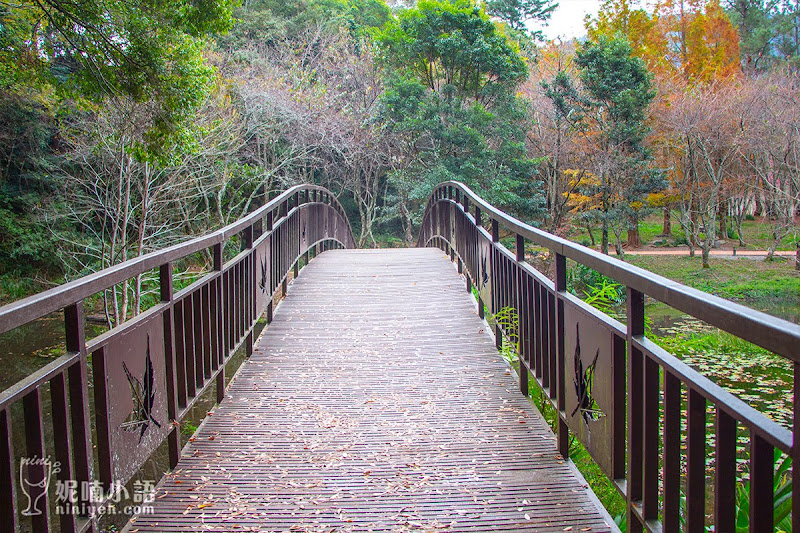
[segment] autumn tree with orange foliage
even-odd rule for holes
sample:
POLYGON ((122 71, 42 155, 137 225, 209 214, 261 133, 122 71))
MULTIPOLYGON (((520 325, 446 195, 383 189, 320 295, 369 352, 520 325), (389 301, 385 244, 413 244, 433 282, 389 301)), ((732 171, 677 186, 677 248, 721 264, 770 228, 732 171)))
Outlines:
POLYGON ((600 204, 595 212, 602 229, 601 251, 608 254, 609 229, 615 232, 617 253, 622 254, 621 233, 623 227, 628 228, 629 245, 638 246, 638 224, 646 195, 662 188, 660 173, 650 165, 650 151, 643 143, 649 131, 646 121, 647 110, 655 94, 652 85, 652 76, 641 59, 632 57, 631 47, 625 36, 601 37, 595 42, 589 40, 577 49, 574 60, 578 73, 577 80, 564 71, 558 72, 551 82, 543 84, 547 95, 560 114, 580 136, 589 160, 587 170, 598 177, 597 183, 577 192, 589 197, 598 195, 600 204))
POLYGON ((665 0, 657 5, 653 13, 628 0, 608 0, 595 20, 589 22, 586 27, 591 38, 597 39, 604 35, 623 35, 631 41, 633 55, 642 59, 654 74, 658 95, 650 109, 649 123, 653 131, 647 142, 653 147, 656 165, 667 170, 670 186, 667 191, 651 197, 651 201, 664 210, 664 235, 671 235, 671 211, 676 206, 680 208, 680 219, 687 234, 691 254, 698 240, 698 229, 703 225, 692 223, 708 215, 708 209, 702 209, 697 203, 699 198, 715 198, 724 203, 722 183, 714 169, 695 164, 696 147, 691 144, 701 142, 705 147, 714 139, 695 137, 702 132, 712 135, 718 130, 713 127, 692 130, 694 138, 673 128, 676 122, 687 124, 691 117, 675 118, 676 109, 689 113, 687 102, 696 101, 698 91, 707 97, 706 102, 719 100, 714 92, 729 93, 731 84, 740 82, 739 35, 718 0, 665 0), (693 183, 714 184, 712 194, 698 195, 687 188, 687 180, 698 167, 706 173, 703 179, 696 178, 693 183))

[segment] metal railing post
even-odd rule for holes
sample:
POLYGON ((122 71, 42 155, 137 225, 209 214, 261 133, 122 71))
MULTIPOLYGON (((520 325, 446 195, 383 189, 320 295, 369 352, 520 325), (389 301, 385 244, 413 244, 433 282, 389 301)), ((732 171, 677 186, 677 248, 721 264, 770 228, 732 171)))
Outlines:
POLYGON ((556 386, 558 414, 557 438, 559 453, 566 459, 569 454, 569 430, 565 420, 566 400, 565 349, 564 302, 559 296, 567 291, 567 274, 566 257, 559 253, 555 253, 555 278, 554 282, 556 310, 556 375, 557 381, 556 386))
MULTIPOLYGON (((492 279, 491 284, 492 302, 490 311, 494 316, 498 311, 499 293, 497 267, 499 263, 497 249, 496 247, 499 242, 499 222, 495 219, 491 219, 491 234, 492 242, 490 262, 491 262, 491 273, 492 279)), ((503 338, 502 337, 502 330, 495 318, 495 341, 497 349, 502 349, 503 338)))
POLYGON ((529 361, 527 358, 528 351, 525 346, 528 340, 524 326, 529 311, 524 304, 523 274, 521 265, 525 262, 525 238, 521 235, 516 233, 515 240, 515 258, 516 260, 514 282, 514 290, 516 302, 517 316, 517 322, 519 373, 519 387, 523 395, 528 396, 529 392, 529 361))

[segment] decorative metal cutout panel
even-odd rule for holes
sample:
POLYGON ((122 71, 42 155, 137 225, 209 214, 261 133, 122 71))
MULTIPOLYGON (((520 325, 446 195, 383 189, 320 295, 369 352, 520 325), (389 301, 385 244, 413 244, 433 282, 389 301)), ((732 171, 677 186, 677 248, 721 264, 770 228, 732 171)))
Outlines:
POLYGON ((256 281, 255 285, 256 303, 256 316, 260 316, 266 309, 270 299, 271 295, 270 264, 270 239, 266 238, 259 244, 255 247, 255 265, 256 281))
POLYGON ((134 325, 127 331, 116 336, 106 345, 106 383, 109 401, 109 423, 112 475, 113 479, 124 481, 128 480, 166 437, 171 426, 168 415, 164 347, 163 314, 157 313, 134 325))
POLYGON ((478 237, 477 254, 477 258, 478 264, 476 270, 476 285, 481 298, 485 305, 490 306, 492 301, 491 296, 492 289, 491 284, 492 275, 491 270, 492 266, 491 257, 492 244, 481 232, 478 237))
POLYGON ((608 475, 612 475, 612 434, 615 406, 612 395, 614 334, 606 328, 600 320, 592 315, 590 311, 581 309, 565 300, 564 320, 565 338, 566 417, 568 425, 590 452, 592 456, 608 475))

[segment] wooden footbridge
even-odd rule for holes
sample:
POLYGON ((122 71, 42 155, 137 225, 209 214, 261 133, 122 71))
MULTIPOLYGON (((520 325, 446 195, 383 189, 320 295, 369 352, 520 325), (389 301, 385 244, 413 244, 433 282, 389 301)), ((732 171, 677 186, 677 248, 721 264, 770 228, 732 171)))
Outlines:
MULTIPOLYGON (((162 454, 169 466, 147 506, 124 527, 130 532, 215 531, 614 531, 618 530, 568 456, 582 445, 625 500, 627 530, 638 531, 737 531, 744 462, 749 480, 749 531, 773 531, 775 449, 797 458, 797 431, 777 424, 657 346, 645 335, 645 294, 791 360, 799 384, 800 327, 683 286, 530 227, 487 204, 460 183, 437 186, 427 207, 417 249, 356 250, 344 210, 327 190, 314 186, 295 186, 244 219, 213 234, 127 262, 0 309, 0 334, 62 309, 68 353, 0 394, 0 531, 103 531, 111 503, 142 485, 144 467, 162 454), (97 337, 86 340, 83 302, 90 296, 151 271, 159 273, 161 302, 97 337), (567 291, 567 259, 595 269, 628 287, 625 324, 592 308, 567 291), (213 259, 213 269, 178 291, 172 273, 185 258, 206 251, 213 259), (555 415, 555 434, 526 397, 531 387, 541 388, 555 415), (550 278, 526 262, 526 242, 550 249, 550 278), (189 439, 180 429, 215 391, 217 403, 189 439), (226 368, 240 349, 249 356, 226 386, 226 368), (519 372, 506 363, 498 348, 518 354, 519 372), (269 324, 257 339, 255 326, 262 315, 269 324), (507 319, 487 323, 498 312, 507 319)), ((800 527, 799 498, 781 504, 793 506, 794 525, 800 527)), ((792 481, 800 491, 800 472, 792 481)))

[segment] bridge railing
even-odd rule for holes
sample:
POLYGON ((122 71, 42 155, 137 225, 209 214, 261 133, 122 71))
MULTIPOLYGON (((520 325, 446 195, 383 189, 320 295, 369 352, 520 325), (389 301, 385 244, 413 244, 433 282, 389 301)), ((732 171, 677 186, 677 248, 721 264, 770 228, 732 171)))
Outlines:
POLYGON ((0 530, 14 532, 24 527, 37 533, 58 530, 67 532, 97 530, 91 491, 82 488, 101 486, 107 497, 113 487, 125 484, 164 441, 168 441, 170 467, 175 467, 181 451, 180 423, 203 392, 215 383, 217 400, 225 394, 225 364, 240 347, 252 352, 254 324, 265 311, 270 321, 276 291, 285 291, 289 272, 297 274, 301 257, 328 247, 355 247, 354 239, 344 210, 330 191, 310 184, 291 188, 246 217, 215 232, 160 251, 150 253, 0 308, 0 334, 49 314, 64 309, 66 354, 0 393, 0 530), (87 342, 85 332, 84 299, 155 269, 159 269, 160 303, 87 342), (23 508, 16 481, 48 479, 48 466, 33 461, 17 464, 17 457, 44 459, 51 443, 45 443, 45 423, 52 427, 54 459, 60 466, 54 477, 76 490, 78 512, 51 517, 53 484, 20 486, 35 508, 23 508), (213 258, 213 270, 181 290, 174 291, 173 263, 206 250, 213 258), (223 246, 236 236, 241 244, 240 253, 223 263, 223 246), (24 451, 14 451, 15 433, 20 427, 24 433, 24 451), (43 412, 43 389, 50 389, 49 413, 43 412), (22 403, 22 420, 12 416, 22 403))
MULTIPOLYGON (((477 290, 481 316, 485 306, 493 313, 510 306, 518 315, 520 389, 527 395, 529 376, 533 376, 549 398, 557 414, 558 451, 567 458, 570 434, 576 436, 626 500, 627 531, 706 532, 707 509, 713 509, 714 532, 736 532, 737 488, 737 429, 749 434, 749 531, 773 531, 774 478, 774 449, 780 450, 793 458, 792 482, 794 495, 800 495, 800 427, 785 428, 685 364, 645 335, 645 295, 788 359, 794 367, 794 421, 800 410, 800 326, 691 288, 532 227, 490 205, 460 182, 445 182, 435 188, 427 205, 419 237, 419 246, 437 246, 449 253, 467 279, 467 291, 477 290), (625 325, 567 292, 567 258, 584 265, 628 287, 625 325), (527 241, 548 249, 554 260, 554 282, 527 263, 524 250, 527 241), (714 446, 713 490, 707 492, 707 451, 714 446), (514 254, 500 242, 501 231, 515 238, 514 254), (713 410, 713 440, 707 435, 708 411, 713 410)), ((792 500, 793 531, 800 531, 800 496, 792 500)), ((497 325, 496 337, 499 346, 504 332, 497 325)))

